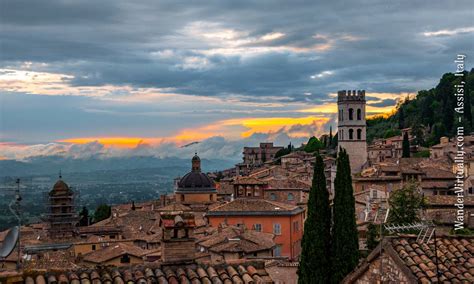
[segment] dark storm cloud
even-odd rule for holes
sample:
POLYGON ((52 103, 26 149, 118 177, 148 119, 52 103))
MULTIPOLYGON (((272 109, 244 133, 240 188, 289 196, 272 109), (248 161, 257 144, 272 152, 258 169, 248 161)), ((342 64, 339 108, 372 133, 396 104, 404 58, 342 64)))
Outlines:
POLYGON ((366 1, 349 3, 340 1, 313 3, 281 1, 216 1, 192 4, 176 1, 41 1, 2 1, 1 23, 2 53, 0 65, 14 67, 28 61, 48 63, 42 71, 58 72, 76 76, 70 83, 74 86, 127 85, 138 87, 173 88, 174 92, 193 95, 226 97, 239 94, 243 101, 259 101, 258 97, 282 97, 275 102, 306 102, 313 105, 328 99, 327 94, 342 89, 365 89, 371 92, 411 92, 432 86, 442 73, 452 70, 452 60, 456 53, 469 51, 472 46, 472 33, 461 33, 451 36, 424 36, 425 32, 463 28, 472 26, 470 1, 447 2, 389 1, 366 1), (217 37, 206 40, 205 33, 221 32, 231 30, 239 34, 235 38, 225 39, 217 37), (273 33, 281 33, 280 37, 263 39, 273 33))
POLYGON ((374 107, 381 107, 392 106, 396 105, 397 101, 398 100, 390 99, 385 99, 379 102, 371 103, 370 102, 368 103, 367 104, 374 107))

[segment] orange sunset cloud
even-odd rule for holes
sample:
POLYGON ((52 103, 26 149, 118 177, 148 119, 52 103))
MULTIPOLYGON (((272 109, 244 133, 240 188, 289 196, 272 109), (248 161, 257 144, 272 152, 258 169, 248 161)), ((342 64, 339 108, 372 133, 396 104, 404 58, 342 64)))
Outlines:
POLYGON ((195 141, 201 140, 216 136, 224 136, 232 139, 247 138, 256 133, 262 133, 271 134, 280 131, 287 133, 291 137, 306 137, 322 134, 322 126, 329 121, 328 117, 308 116, 299 118, 283 117, 257 118, 233 119, 218 121, 214 123, 192 129, 183 129, 174 136, 166 137, 87 137, 63 139, 56 142, 76 144, 85 144, 95 142, 102 144, 106 147, 133 148, 143 144, 152 145, 158 145, 162 143, 169 142, 180 145, 195 141), (307 127, 304 129, 299 129, 303 127, 307 127), (310 129, 310 134, 307 129, 310 129))

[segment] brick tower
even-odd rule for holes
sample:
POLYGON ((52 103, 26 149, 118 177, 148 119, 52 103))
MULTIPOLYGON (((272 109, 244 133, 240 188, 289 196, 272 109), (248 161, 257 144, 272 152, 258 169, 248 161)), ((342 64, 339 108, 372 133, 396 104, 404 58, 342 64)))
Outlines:
POLYGON ((362 168, 367 161, 366 125, 365 114, 366 116, 366 109, 365 90, 343 90, 338 92, 338 149, 341 147, 345 149, 349 155, 352 174, 360 172, 362 168))

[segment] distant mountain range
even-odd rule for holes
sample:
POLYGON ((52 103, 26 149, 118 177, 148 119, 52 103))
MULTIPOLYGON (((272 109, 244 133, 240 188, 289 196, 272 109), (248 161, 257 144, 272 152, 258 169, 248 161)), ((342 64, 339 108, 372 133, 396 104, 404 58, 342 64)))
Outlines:
MULTIPOLYGON (((17 177, 58 174, 60 170, 63 173, 83 173, 101 171, 132 170, 158 168, 167 169, 168 173, 176 171, 176 175, 180 175, 182 170, 187 168, 191 169, 190 159, 174 158, 159 158, 150 156, 118 157, 109 158, 95 157, 82 159, 78 159, 55 156, 41 156, 32 158, 26 161, 6 160, 0 160, 0 177, 17 177)), ((210 172, 225 169, 233 166, 235 161, 224 160, 220 159, 202 159, 202 165, 203 171, 210 172)))

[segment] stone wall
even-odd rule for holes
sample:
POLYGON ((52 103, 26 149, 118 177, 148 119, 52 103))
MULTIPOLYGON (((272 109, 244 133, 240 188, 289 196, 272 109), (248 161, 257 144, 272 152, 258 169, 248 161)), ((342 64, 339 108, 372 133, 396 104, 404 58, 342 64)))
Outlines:
POLYGON ((379 257, 371 262, 369 268, 361 275, 356 279, 355 283, 361 284, 382 283, 394 283, 407 284, 412 283, 408 277, 404 273, 396 264, 391 257, 390 258, 387 254, 383 254, 382 261, 379 257), (381 274, 384 277, 381 280, 381 274))

